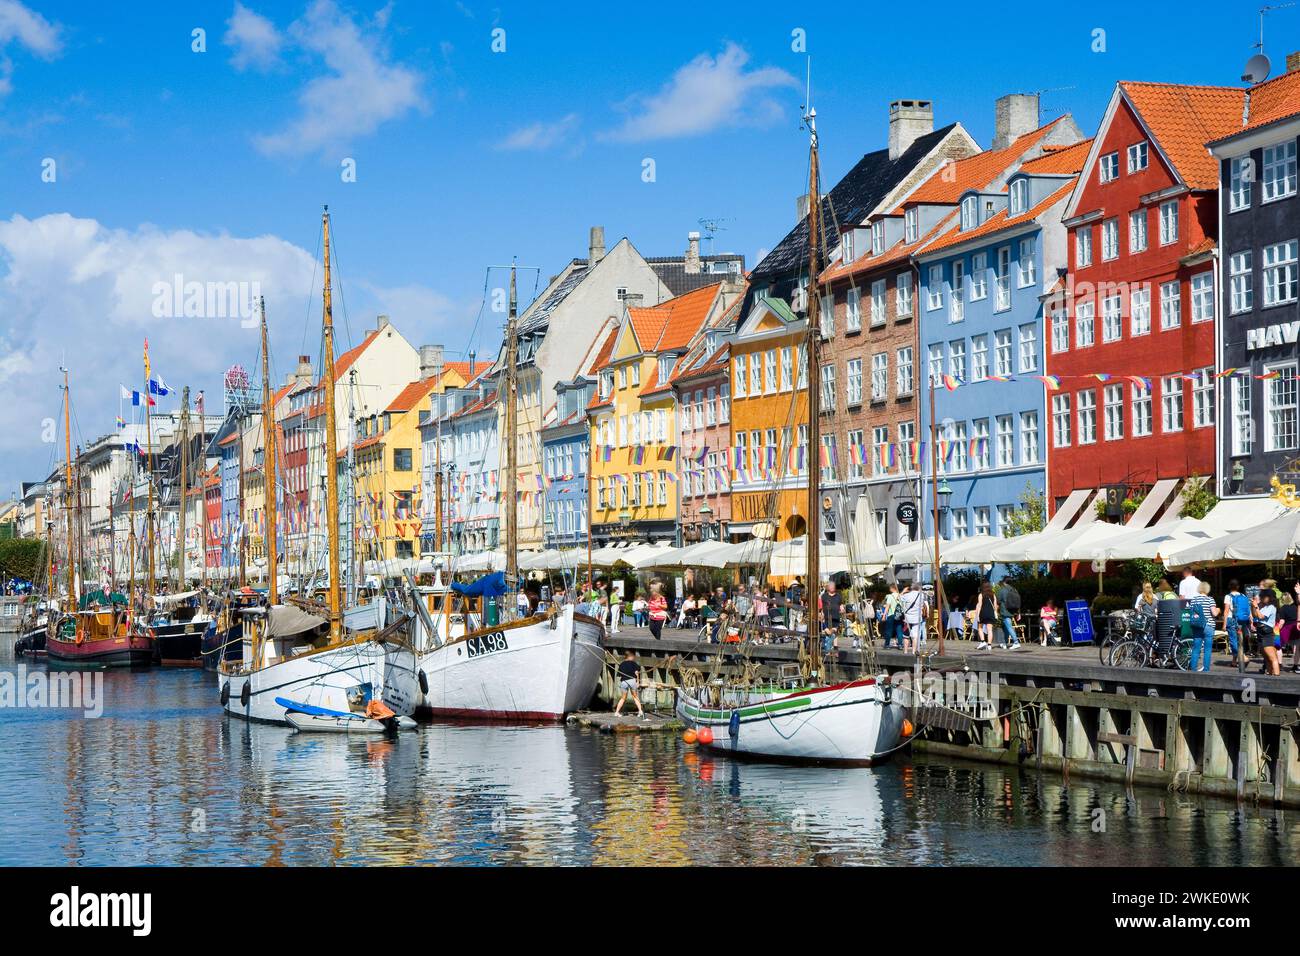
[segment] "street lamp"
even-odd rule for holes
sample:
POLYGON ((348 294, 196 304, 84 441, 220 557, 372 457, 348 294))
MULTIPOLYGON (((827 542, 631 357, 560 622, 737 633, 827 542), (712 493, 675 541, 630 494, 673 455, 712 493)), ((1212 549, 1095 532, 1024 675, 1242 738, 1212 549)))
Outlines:
POLYGON ((702 534, 701 535, 702 540, 711 540, 710 535, 710 531, 712 524, 711 518, 713 511, 706 500, 700 506, 697 510, 697 514, 700 520, 702 534))
POLYGON ((949 513, 952 490, 945 477, 941 480, 937 490, 937 495, 941 514, 945 516, 949 513))

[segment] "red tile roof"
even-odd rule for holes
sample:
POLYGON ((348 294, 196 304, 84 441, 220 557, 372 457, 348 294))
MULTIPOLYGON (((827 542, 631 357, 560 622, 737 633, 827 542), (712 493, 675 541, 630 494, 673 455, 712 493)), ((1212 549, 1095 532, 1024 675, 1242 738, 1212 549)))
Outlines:
POLYGON ((990 150, 941 165, 927 180, 905 199, 903 207, 917 204, 956 204, 964 192, 971 190, 984 190, 1004 172, 1015 164, 1044 138, 1052 128, 1067 118, 1061 117, 1052 122, 1019 137, 1008 146, 1000 150, 990 150))
POLYGON ((1260 128, 1278 121, 1300 115, 1300 70, 1293 70, 1250 89, 1248 105, 1243 125, 1224 135, 1227 137, 1260 128))
POLYGON ((907 260, 913 252, 921 249, 932 240, 941 235, 958 217, 958 212, 953 210, 925 234, 912 243, 901 240, 879 255, 866 255, 855 260, 847 265, 836 265, 823 272, 819 278, 819 284, 824 285, 838 280, 871 272, 907 260))
POLYGON ((652 353, 685 347, 704 321, 722 283, 715 283, 689 292, 652 307, 628 309, 629 319, 642 351, 652 353))
POLYGON ((381 330, 376 329, 369 332, 362 343, 340 355, 335 362, 334 368, 336 384, 348 370, 352 366, 365 350, 378 335, 381 330))
POLYGON ((962 230, 951 230, 945 234, 939 236, 918 251, 924 255, 935 252, 973 240, 992 235, 1004 230, 1032 221, 1057 202, 1068 197, 1076 182, 1076 178, 1072 178, 1038 204, 1029 210, 1011 219, 1006 208, 1002 210, 974 229, 962 230))
POLYGON ((1029 160, 1022 164, 1020 171, 1031 175, 1061 175, 1076 174, 1082 171, 1093 141, 1091 137, 1069 146, 1060 147, 1054 146, 1045 146, 1043 155, 1029 160))
POLYGON ((1218 164, 1205 145, 1240 129, 1245 101, 1245 89, 1230 87, 1184 85, 1121 81, 1119 87, 1152 134, 1158 147, 1174 166, 1177 174, 1190 189, 1216 189, 1218 185, 1218 164))
POLYGON ((404 387, 385 410, 385 412, 403 412, 411 410, 431 392, 438 383, 438 376, 432 376, 428 378, 413 382, 404 387))

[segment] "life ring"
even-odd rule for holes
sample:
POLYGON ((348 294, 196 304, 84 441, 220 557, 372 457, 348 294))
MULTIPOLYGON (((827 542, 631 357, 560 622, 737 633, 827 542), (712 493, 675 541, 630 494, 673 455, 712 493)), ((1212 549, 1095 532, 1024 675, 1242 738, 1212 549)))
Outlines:
POLYGON ((426 673, 421 669, 418 673, 418 683, 422 694, 428 695, 429 690, 429 685, 426 673))
POLYGON ((248 707, 251 697, 250 683, 247 680, 241 688, 240 701, 242 706, 246 708, 248 707))
POLYGON ((228 705, 230 697, 230 685, 228 681, 222 684, 220 692, 220 702, 222 707, 224 708, 228 705))

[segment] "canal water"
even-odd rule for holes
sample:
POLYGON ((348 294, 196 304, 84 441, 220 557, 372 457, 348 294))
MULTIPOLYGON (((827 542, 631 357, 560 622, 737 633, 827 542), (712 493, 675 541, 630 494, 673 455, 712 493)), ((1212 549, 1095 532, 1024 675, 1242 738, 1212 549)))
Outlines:
MULTIPOLYGON (((223 717, 213 675, 192 671, 105 672, 103 715, 28 706, 10 698, 0 710, 0 865, 184 865, 559 864, 1028 865, 1111 866, 1292 864, 1300 858, 1300 814, 1238 807, 1227 802, 1040 775, 1030 768, 1009 769, 937 760, 899 760, 879 768, 843 770, 760 765, 704 756, 666 734, 604 734, 559 726, 428 725, 390 740, 303 735, 223 717)), ((44 664, 15 661, 7 635, 0 650, 0 681, 45 672, 44 664)))

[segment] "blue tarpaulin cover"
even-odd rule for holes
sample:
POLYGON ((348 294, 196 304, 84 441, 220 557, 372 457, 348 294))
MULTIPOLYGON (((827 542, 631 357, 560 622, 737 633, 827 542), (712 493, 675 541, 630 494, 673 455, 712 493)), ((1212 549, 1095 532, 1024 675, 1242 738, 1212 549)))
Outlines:
POLYGON ((452 582, 450 586, 455 592, 466 596, 477 597, 497 597, 507 594, 506 580, 504 572, 494 572, 484 576, 469 584, 462 584, 458 582, 452 582))

